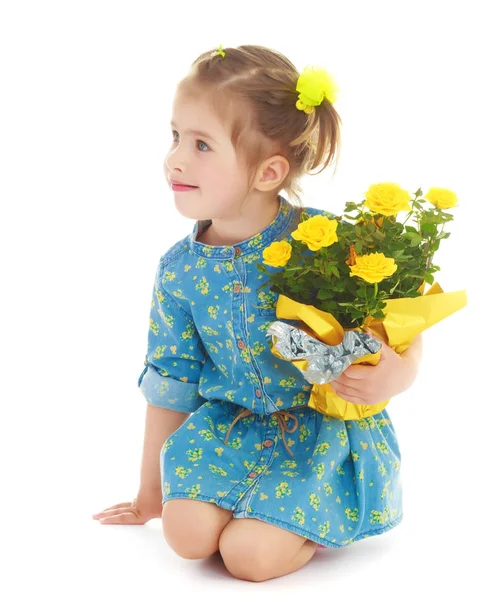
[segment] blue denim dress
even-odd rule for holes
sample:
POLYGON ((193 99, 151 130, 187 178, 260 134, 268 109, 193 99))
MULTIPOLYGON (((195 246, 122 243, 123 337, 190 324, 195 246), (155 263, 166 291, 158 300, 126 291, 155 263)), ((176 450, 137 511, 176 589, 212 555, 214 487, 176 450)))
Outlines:
POLYGON ((289 239, 299 223, 302 209, 311 216, 330 213, 309 207, 294 207, 281 195, 279 211, 273 222, 257 235, 233 246, 209 246, 195 240, 211 221, 196 221, 192 233, 172 246, 160 259, 155 279, 150 313, 147 356, 137 384, 150 404, 191 414, 184 424, 167 439, 161 450, 163 502, 177 498, 193 499, 213 503, 234 513, 234 518, 255 518, 298 534, 324 546, 339 547, 391 529, 402 520, 402 496, 400 476, 400 453, 395 432, 386 410, 363 420, 345 421, 326 416, 307 406, 311 386, 290 362, 276 358, 271 352, 266 330, 276 318, 275 307, 278 296, 266 287, 258 291, 267 276, 255 267, 262 262, 262 250, 274 241, 289 239))

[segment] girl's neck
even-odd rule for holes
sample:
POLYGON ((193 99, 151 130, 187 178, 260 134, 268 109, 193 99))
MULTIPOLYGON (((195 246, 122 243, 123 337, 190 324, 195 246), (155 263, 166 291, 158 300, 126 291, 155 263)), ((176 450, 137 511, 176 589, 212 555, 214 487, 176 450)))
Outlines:
POLYGON ((208 245, 217 246, 235 245, 241 242, 251 238, 258 234, 269 226, 277 216, 280 208, 280 200, 277 195, 273 200, 264 203, 261 198, 261 205, 259 210, 248 206, 244 215, 233 220, 217 219, 213 219, 208 228, 203 231, 197 239, 198 242, 208 245))

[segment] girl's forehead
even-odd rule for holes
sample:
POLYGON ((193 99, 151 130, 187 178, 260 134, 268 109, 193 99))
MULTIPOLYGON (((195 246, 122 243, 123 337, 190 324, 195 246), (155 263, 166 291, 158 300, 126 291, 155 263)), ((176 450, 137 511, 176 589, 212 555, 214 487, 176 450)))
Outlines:
POLYGON ((243 108, 234 98, 203 89, 186 86, 178 87, 174 97, 173 108, 173 120, 178 126, 207 131, 214 137, 218 136, 230 139, 233 126, 237 115, 241 116, 244 112, 243 108))
POLYGON ((201 99, 186 95, 176 94, 173 105, 173 119, 178 125, 180 120, 195 123, 200 127, 202 120, 206 129, 212 128, 215 132, 226 133, 224 121, 219 115, 215 107, 212 106, 211 102, 205 99, 201 99))

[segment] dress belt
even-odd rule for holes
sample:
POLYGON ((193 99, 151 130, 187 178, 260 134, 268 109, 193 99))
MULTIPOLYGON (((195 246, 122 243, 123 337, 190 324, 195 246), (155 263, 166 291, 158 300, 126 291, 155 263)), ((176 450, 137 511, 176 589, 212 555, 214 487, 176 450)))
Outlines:
MULTIPOLYGON (((270 414, 277 417, 281 432, 283 442, 286 449, 292 457, 293 455, 286 441, 285 433, 293 433, 298 428, 298 418, 294 415, 288 413, 292 410, 303 409, 304 405, 300 406, 294 407, 286 410, 276 411, 270 414), (287 426, 287 419, 291 419, 295 421, 290 430, 287 426)), ((253 414, 252 410, 246 409, 237 415, 231 424, 228 430, 223 444, 226 445, 231 431, 233 427, 240 419, 253 414)))

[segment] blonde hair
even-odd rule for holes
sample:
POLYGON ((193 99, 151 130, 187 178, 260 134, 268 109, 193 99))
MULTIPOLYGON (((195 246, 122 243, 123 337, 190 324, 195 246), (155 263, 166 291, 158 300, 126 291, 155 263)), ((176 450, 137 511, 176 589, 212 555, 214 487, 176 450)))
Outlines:
POLYGON ((286 192, 291 202, 303 207, 301 196, 303 192, 298 180, 305 174, 315 175, 321 173, 337 157, 340 150, 340 133, 341 119, 331 103, 326 99, 309 114, 296 108, 298 93, 296 89, 299 73, 293 64, 282 54, 266 47, 254 45, 243 45, 236 48, 225 48, 225 58, 213 50, 202 53, 192 64, 190 71, 179 84, 178 89, 202 99, 209 100, 219 116, 230 123, 231 140, 237 154, 244 156, 253 178, 258 166, 271 152, 282 154, 288 161, 291 168, 280 189, 286 192))

